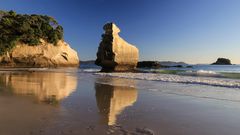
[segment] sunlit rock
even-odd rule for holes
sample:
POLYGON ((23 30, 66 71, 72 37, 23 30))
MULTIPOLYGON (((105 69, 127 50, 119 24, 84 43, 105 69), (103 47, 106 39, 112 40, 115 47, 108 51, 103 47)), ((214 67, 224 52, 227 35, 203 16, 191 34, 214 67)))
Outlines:
POLYGON ((34 46, 30 46, 26 44, 24 44, 18 43, 14 49, 2 56, 0 56, 0 66, 3 67, 54 67, 63 67, 61 66, 67 67, 78 66, 79 64, 79 58, 77 52, 70 47, 70 45, 65 42, 61 40, 55 45, 48 43, 43 40, 41 40, 41 44, 34 46))
POLYGON ((120 30, 114 23, 107 23, 104 27, 105 32, 102 36, 102 40, 99 46, 97 54, 97 59, 95 63, 98 65, 102 67, 102 71, 106 72, 117 71, 131 71, 135 69, 136 68, 139 56, 139 52, 137 48, 134 46, 128 43, 117 34, 121 31, 120 30))

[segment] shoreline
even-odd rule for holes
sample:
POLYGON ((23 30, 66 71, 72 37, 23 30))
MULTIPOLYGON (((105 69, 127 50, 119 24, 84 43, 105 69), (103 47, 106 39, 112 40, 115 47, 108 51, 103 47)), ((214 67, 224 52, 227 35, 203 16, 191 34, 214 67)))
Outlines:
POLYGON ((238 135, 240 127, 240 119, 239 115, 240 111, 239 99, 240 91, 232 88, 224 88, 209 86, 150 81, 101 76, 80 72, 73 74, 66 74, 66 72, 36 72, 29 74, 23 73, 20 74, 1 75, 0 82, 0 103, 2 107, 0 110, 0 119, 0 134, 17 134, 21 135, 32 134, 38 134, 47 135, 64 133, 73 135, 84 134, 90 134, 94 135, 105 134, 111 134, 115 135, 127 133, 143 134, 144 133, 148 135, 152 134, 157 135, 161 134, 168 135, 202 134, 209 135, 215 134, 222 135, 238 135), (18 114, 10 112, 15 110, 19 108, 18 114), (18 117, 23 116, 31 113, 31 117, 18 117), (25 109, 20 109, 23 104, 25 109), (9 119, 14 119, 14 121, 9 121, 9 119), (21 124, 24 120, 26 124, 21 124))
POLYGON ((72 68, 74 67, 68 68, 60 67, 58 68, 0 68, 0 73, 2 74, 7 73, 26 72, 30 73, 37 72, 52 72, 75 73, 82 73, 91 74, 104 77, 104 76, 109 77, 113 77, 129 79, 143 80, 150 81, 164 82, 175 83, 184 84, 205 85, 219 87, 224 87, 229 88, 240 89, 240 72, 239 74, 231 73, 225 73, 223 74, 228 75, 228 77, 224 77, 211 71, 205 72, 207 71, 202 71, 198 74, 197 75, 190 73, 192 74, 185 74, 181 72, 175 74, 169 73, 166 71, 168 73, 163 73, 141 72, 102 72, 98 69, 93 68, 93 69, 89 68, 85 69, 77 68, 72 68))

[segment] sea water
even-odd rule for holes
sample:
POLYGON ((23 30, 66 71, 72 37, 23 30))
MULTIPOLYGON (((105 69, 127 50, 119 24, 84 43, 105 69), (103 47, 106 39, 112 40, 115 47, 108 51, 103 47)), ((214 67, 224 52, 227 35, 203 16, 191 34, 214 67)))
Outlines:
POLYGON ((188 68, 185 67, 181 68, 175 68, 177 67, 169 68, 149 69, 139 69, 149 72, 153 72, 157 73, 170 74, 184 75, 191 76, 197 76, 212 77, 223 78, 240 79, 240 65, 192 65, 192 67, 188 68))
POLYGON ((193 65, 190 67, 185 67, 179 68, 175 67, 169 68, 160 68, 156 69, 148 68, 142 68, 136 69, 140 72, 136 73, 97 73, 99 72, 101 68, 95 65, 82 65, 80 69, 81 72, 90 72, 96 74, 94 75, 107 76, 114 77, 127 78, 144 80, 153 81, 169 82, 176 83, 194 84, 201 85, 207 85, 221 87, 237 88, 240 89, 240 65, 193 65))

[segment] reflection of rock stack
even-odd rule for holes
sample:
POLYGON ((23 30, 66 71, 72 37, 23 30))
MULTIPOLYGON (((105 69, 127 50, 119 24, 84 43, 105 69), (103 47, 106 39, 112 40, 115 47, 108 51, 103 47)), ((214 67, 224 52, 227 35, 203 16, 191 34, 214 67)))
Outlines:
POLYGON ((113 23, 107 23, 104 27, 105 32, 102 36, 102 40, 100 44, 98 49, 97 56, 96 64, 100 66, 102 66, 102 71, 130 71, 134 69, 137 65, 139 55, 138 53, 138 49, 134 46, 128 43, 121 38, 118 34, 121 30, 113 23))
POLYGON ((122 80, 111 80, 111 82, 109 83, 113 84, 113 85, 104 84, 97 83, 95 84, 96 94, 96 98, 98 107, 101 114, 104 118, 104 122, 108 124, 109 125, 114 125, 116 122, 116 117, 127 107, 132 105, 136 102, 137 98, 137 91, 134 87, 124 86, 114 86, 114 85, 115 84, 122 80))
POLYGON ((51 102, 58 101, 68 96, 76 89, 77 85, 77 78, 73 76, 67 75, 65 74, 67 73, 53 73, 33 72, 35 73, 17 74, 11 74, 1 75, 1 78, 0 78, 2 82, 5 82, 4 85, 11 88, 12 92, 16 94, 33 95, 37 96, 39 101, 51 102))

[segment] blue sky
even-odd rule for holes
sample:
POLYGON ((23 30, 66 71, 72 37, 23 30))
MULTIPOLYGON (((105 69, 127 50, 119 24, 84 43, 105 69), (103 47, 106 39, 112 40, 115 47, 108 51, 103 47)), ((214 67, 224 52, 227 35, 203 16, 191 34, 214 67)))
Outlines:
POLYGON ((120 35, 128 42, 135 45, 140 49, 140 60, 160 60, 183 61, 189 63, 211 63, 219 57, 223 57, 230 58, 233 63, 240 64, 240 0, 0 0, 0 10, 14 10, 19 13, 26 14, 45 14, 54 17, 64 28, 64 33, 65 41, 69 43, 72 47, 78 51, 81 60, 95 59, 98 46, 101 40, 102 28, 106 22, 114 22, 120 27, 121 31, 120 35))

